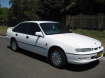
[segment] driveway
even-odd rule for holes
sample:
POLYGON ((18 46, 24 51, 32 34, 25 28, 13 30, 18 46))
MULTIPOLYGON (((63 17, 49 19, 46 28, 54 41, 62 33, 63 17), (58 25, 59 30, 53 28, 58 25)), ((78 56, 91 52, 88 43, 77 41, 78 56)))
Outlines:
POLYGON ((5 38, 0 38, 0 78, 105 78, 105 57, 104 57, 98 61, 84 65, 76 65, 70 64, 65 67, 63 68, 65 69, 61 69, 55 68, 49 64, 48 63, 46 58, 33 53, 31 53, 27 51, 21 50, 17 52, 12 51, 11 49, 7 47, 7 42, 5 38))

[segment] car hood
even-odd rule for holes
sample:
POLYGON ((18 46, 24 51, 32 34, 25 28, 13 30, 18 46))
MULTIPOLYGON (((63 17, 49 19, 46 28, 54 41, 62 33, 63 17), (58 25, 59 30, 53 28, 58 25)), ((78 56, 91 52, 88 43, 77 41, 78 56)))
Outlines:
POLYGON ((77 48, 95 48, 101 46, 101 42, 93 38, 86 36, 74 33, 66 33, 62 34, 58 34, 50 35, 49 36, 51 39, 61 43, 64 44, 77 48))

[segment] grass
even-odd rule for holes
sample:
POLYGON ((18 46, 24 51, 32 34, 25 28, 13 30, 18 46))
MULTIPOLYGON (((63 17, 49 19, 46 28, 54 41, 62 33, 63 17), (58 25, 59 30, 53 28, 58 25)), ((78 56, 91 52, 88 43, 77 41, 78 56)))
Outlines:
POLYGON ((103 46, 105 47, 105 29, 104 31, 92 30, 88 30, 80 29, 76 29, 78 30, 73 30, 73 32, 81 34, 86 35, 93 38, 97 39, 101 41, 103 46))
POLYGON ((6 35, 6 32, 8 27, 6 26, 0 26, 0 36, 6 35))

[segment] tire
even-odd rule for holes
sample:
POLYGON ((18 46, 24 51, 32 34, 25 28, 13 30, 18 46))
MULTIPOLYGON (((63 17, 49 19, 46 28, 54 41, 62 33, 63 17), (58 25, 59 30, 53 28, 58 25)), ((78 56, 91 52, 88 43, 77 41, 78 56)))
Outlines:
POLYGON ((50 62, 54 67, 61 68, 65 65, 67 64, 66 56, 64 52, 60 49, 54 49, 53 51, 52 49, 52 53, 51 51, 49 58, 50 56, 50 62))
POLYGON ((17 41, 14 39, 11 40, 11 45, 10 46, 13 51, 17 51, 19 48, 17 44, 17 41))

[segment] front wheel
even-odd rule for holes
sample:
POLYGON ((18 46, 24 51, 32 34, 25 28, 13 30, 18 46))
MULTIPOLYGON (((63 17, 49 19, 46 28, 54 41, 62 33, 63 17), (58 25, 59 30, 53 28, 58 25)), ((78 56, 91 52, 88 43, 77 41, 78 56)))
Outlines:
POLYGON ((58 49, 54 49, 54 51, 53 49, 50 55, 50 61, 53 66, 58 67, 58 68, 63 66, 67 64, 65 63, 67 63, 65 54, 62 50, 58 49))

